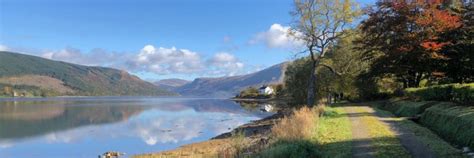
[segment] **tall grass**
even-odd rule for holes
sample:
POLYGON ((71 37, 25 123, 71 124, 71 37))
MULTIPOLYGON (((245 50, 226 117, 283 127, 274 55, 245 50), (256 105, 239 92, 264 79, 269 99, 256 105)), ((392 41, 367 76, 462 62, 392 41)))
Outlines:
POLYGON ((294 110, 292 115, 285 117, 278 123, 272 128, 271 132, 277 139, 282 140, 291 140, 310 139, 314 134, 315 130, 317 127, 318 116, 316 108, 310 108, 305 106, 297 110, 294 110))
POLYGON ((276 141, 270 146, 253 157, 274 158, 289 158, 312 157, 317 157, 319 154, 316 143, 313 138, 315 135, 319 118, 317 113, 322 110, 321 106, 310 108, 305 106, 293 111, 291 115, 283 118, 283 119, 272 127, 271 132, 276 141))

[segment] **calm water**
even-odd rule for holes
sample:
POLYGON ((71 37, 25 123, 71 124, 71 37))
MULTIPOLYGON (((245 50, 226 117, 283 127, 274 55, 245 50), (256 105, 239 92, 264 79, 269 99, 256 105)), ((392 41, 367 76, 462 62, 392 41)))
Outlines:
POLYGON ((8 99, 0 99, 0 158, 77 157, 89 158, 98 156, 106 151, 116 151, 125 152, 128 156, 141 153, 161 151, 178 147, 185 144, 206 140, 222 133, 227 132, 236 127, 247 122, 271 115, 271 113, 261 112, 258 107, 246 105, 242 106, 230 100, 218 99, 153 98, 141 97, 82 97, 80 98, 64 98, 18 99, 14 100, 8 99))

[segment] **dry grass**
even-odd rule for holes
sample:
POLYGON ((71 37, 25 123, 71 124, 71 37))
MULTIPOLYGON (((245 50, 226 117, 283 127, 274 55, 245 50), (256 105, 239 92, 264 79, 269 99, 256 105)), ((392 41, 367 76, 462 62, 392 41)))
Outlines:
POLYGON ((318 117, 317 113, 322 109, 312 108, 305 106, 297 110, 294 110, 292 115, 285 117, 278 123, 272 128, 272 133, 277 139, 282 140, 291 140, 310 139, 314 134, 317 125, 318 117))

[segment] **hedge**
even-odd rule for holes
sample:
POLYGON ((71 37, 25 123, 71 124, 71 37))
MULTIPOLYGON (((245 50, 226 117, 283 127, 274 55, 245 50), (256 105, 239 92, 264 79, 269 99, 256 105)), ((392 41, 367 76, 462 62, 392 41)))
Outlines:
POLYGON ((462 146, 463 147, 468 146, 472 149, 474 149, 474 107, 456 106, 452 103, 442 103, 433 106, 425 110, 421 117, 420 121, 423 125, 428 127, 449 141, 462 146))
POLYGON ((451 101, 463 103, 468 103, 466 104, 472 105, 472 104, 474 100, 474 83, 471 83, 467 84, 449 84, 433 86, 420 88, 408 88, 404 90, 406 96, 417 98, 424 100, 447 101, 451 101))

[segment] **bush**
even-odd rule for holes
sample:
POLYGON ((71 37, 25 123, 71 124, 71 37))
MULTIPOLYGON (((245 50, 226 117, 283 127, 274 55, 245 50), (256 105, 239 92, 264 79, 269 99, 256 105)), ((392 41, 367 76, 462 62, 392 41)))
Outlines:
POLYGON ((442 103, 426 109, 421 118, 420 121, 422 124, 428 127, 440 135, 444 138, 459 145, 468 146, 472 149, 474 149, 474 108, 472 107, 455 106, 453 103, 442 103))
POLYGON ((274 144, 267 149, 263 151, 258 155, 253 157, 272 158, 297 158, 314 157, 319 154, 318 153, 317 148, 315 144, 308 141, 298 140, 300 141, 281 141, 274 144))
POLYGON ((271 133, 279 140, 293 140, 310 139, 315 131, 318 119, 317 109, 312 109, 306 106, 304 106, 298 110, 294 110, 292 115, 284 118, 272 128, 271 133))
POLYGON ((250 88, 247 88, 241 91, 240 94, 236 97, 241 98, 257 98, 259 96, 259 92, 257 88, 252 87, 248 87, 250 88))
POLYGON ((398 100, 396 101, 390 101, 380 107, 381 109, 389 111, 398 116, 405 117, 410 117, 415 116, 419 114, 422 114, 425 110, 426 109, 438 103, 439 102, 427 101, 418 101, 420 102, 402 100, 398 100))
POLYGON ((429 87, 417 88, 409 88, 405 89, 405 94, 410 97, 414 98, 418 98, 424 100, 450 101, 465 103, 472 105, 474 97, 474 83, 470 83, 468 84, 450 84, 433 86, 429 87))

